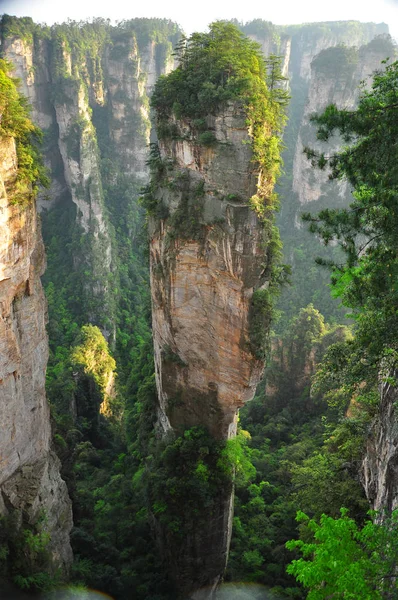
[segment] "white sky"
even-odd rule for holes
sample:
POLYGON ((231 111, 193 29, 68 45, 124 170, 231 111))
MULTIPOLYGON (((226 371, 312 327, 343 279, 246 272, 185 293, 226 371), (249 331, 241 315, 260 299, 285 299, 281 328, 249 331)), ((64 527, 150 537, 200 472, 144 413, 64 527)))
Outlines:
POLYGON ((207 25, 214 20, 234 18, 244 21, 260 18, 278 24, 292 24, 305 22, 347 20, 384 22, 389 25, 391 34, 398 40, 398 0, 243 0, 151 0, 134 2, 134 0, 0 0, 0 14, 5 13, 18 16, 31 16, 34 21, 50 24, 64 21, 68 19, 79 20, 94 17, 102 17, 109 18, 113 21, 138 17, 156 17, 169 18, 179 23, 186 33, 205 30, 207 25))

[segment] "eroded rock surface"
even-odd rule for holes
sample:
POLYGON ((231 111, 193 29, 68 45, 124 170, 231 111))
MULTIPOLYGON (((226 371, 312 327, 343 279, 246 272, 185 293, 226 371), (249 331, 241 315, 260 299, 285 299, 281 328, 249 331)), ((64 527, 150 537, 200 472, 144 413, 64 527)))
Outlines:
MULTIPOLYGON (((193 426, 203 426, 215 439, 226 440, 235 435, 238 409, 253 397, 263 369, 263 363, 253 351, 249 334, 251 305, 254 291, 268 286, 270 276, 267 249, 268 238, 263 226, 249 202, 263 177, 253 160, 252 147, 244 111, 236 104, 230 104, 221 114, 207 119, 207 126, 212 128, 216 141, 211 147, 199 145, 197 132, 189 121, 175 122, 184 140, 161 140, 160 156, 165 172, 158 186, 156 195, 161 218, 151 217, 149 225, 153 332, 158 403, 158 435, 164 438, 170 431, 179 434, 193 426)), ((232 483, 219 491, 212 512, 198 528, 192 522, 192 531, 186 539, 179 542, 159 534, 183 597, 209 597, 218 584, 226 565, 231 529, 232 507, 232 483)))
POLYGON ((329 182, 327 170, 314 169, 304 153, 304 148, 309 147, 318 152, 326 152, 329 156, 343 145, 343 141, 336 135, 325 144, 316 139, 316 126, 310 122, 311 116, 322 113, 328 105, 333 104, 342 109, 353 110, 363 89, 361 83, 370 88, 373 72, 382 67, 381 61, 390 53, 387 41, 384 47, 381 42, 379 48, 374 42, 357 49, 331 47, 324 50, 312 61, 309 81, 308 98, 301 123, 295 148, 293 168, 293 191, 297 198, 299 211, 303 205, 320 202, 319 207, 327 206, 348 205, 352 198, 350 189, 346 182, 340 181, 329 182))
POLYGON ((50 548, 55 566, 67 571, 72 561, 72 553, 69 541, 69 535, 72 525, 72 512, 66 486, 59 473, 59 462, 50 447, 50 415, 45 393, 45 373, 48 356, 48 342, 45 328, 46 316, 46 304, 40 280, 45 265, 44 252, 40 231, 38 227, 35 204, 27 199, 25 204, 12 204, 12 192, 17 172, 17 163, 14 139, 3 137, 0 142, 0 394, 0 513, 4 515, 17 512, 21 523, 28 522, 33 525, 43 513, 47 521, 47 528, 51 536, 50 548))
POLYGON ((380 401, 379 412, 372 427, 367 441, 365 457, 362 466, 361 476, 366 495, 373 510, 381 511, 381 516, 389 513, 398 507, 398 419, 396 411, 396 403, 398 395, 397 390, 389 381, 380 383, 380 401))
POLYGON ((257 189, 250 141, 243 111, 234 105, 216 118, 213 124, 218 144, 213 148, 202 147, 194 140, 160 142, 161 158, 173 166, 159 192, 160 201, 170 216, 164 220, 150 219, 151 249, 151 276, 156 373, 160 404, 159 421, 164 433, 171 428, 178 430, 204 424, 216 437, 227 438, 235 433, 237 410, 252 398, 262 372, 262 363, 251 352, 249 334, 249 311, 253 291, 266 283, 266 260, 264 232, 255 213, 249 206, 249 200, 257 189))

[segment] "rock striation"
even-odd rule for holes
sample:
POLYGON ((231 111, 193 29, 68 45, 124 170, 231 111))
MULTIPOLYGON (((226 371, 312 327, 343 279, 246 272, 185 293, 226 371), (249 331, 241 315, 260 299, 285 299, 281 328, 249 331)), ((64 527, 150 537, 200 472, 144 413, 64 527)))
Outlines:
POLYGON ((69 541, 69 534, 72 527, 72 511, 65 482, 61 478, 59 460, 51 449, 50 413, 45 393, 45 374, 48 356, 48 343, 46 331, 46 303, 40 279, 45 267, 44 250, 37 218, 35 204, 29 200, 24 204, 12 202, 12 193, 17 173, 17 159, 14 138, 1 138, 0 144, 0 404, 0 514, 12 516, 18 530, 23 524, 34 525, 43 514, 46 520, 46 528, 51 536, 49 548, 53 559, 53 566, 67 572, 72 561, 72 553, 69 541))
POLYGON ((115 343, 118 302, 118 267, 121 254, 125 254, 125 248, 119 248, 114 229, 120 229, 120 221, 127 227, 131 212, 139 212, 137 205, 140 187, 148 181, 147 148, 150 137, 149 103, 148 97, 158 76, 169 71, 173 66, 172 48, 181 34, 175 24, 155 19, 139 28, 139 20, 112 27, 101 19, 94 25, 88 23, 79 27, 54 26, 50 32, 32 23, 32 32, 17 34, 18 20, 14 19, 14 28, 10 28, 6 16, 0 24, 1 54, 13 64, 15 75, 21 79, 23 92, 31 103, 33 121, 43 129, 45 136, 44 159, 51 173, 51 189, 38 198, 39 211, 44 212, 43 231, 45 238, 51 240, 53 232, 47 229, 47 214, 57 208, 58 219, 65 221, 63 245, 72 271, 66 280, 71 279, 69 296, 80 297, 79 309, 70 302, 75 318, 82 324, 88 322, 98 325, 111 344, 115 343), (127 207, 118 205, 121 185, 130 187, 127 207), (150 26, 157 34, 152 37, 150 26))
POLYGON ((150 218, 150 239, 152 314, 157 385, 159 396, 159 423, 164 435, 169 429, 180 430, 201 424, 207 427, 213 435, 224 439, 235 435, 237 410, 252 398, 262 372, 262 363, 251 351, 249 333, 249 313, 254 289, 268 285, 264 231, 256 214, 249 205, 249 199, 257 192, 257 178, 253 168, 251 143, 246 124, 244 111, 236 105, 232 105, 212 120, 217 145, 213 148, 201 146, 187 121, 181 125, 187 141, 160 141, 160 159, 169 166, 166 177, 160 184, 158 194, 163 209, 169 216, 165 219, 150 218))
POLYGON ((322 113, 328 105, 335 104, 338 108, 353 109, 357 102, 359 95, 363 89, 370 86, 373 73, 382 66, 381 61, 394 52, 391 42, 387 39, 375 40, 359 48, 335 46, 323 50, 312 59, 311 66, 311 74, 309 81, 308 98, 301 122, 294 153, 292 189, 298 202, 298 210, 308 204, 313 204, 316 208, 327 206, 349 205, 351 195, 346 182, 330 182, 327 172, 314 169, 304 154, 304 148, 309 147, 319 152, 334 153, 343 143, 339 138, 333 138, 332 143, 322 143, 316 139, 316 127, 309 121, 312 115, 322 113))
MULTIPOLYGON (((263 361, 254 347, 251 332, 254 294, 260 290, 267 290, 271 282, 270 232, 253 208, 252 199, 262 189, 272 189, 266 175, 253 158, 253 143, 247 122, 247 113, 238 102, 230 102, 221 112, 206 118, 206 128, 213 133, 211 146, 200 143, 201 138, 193 120, 170 116, 168 126, 173 128, 173 137, 162 138, 152 157, 152 181, 155 185, 149 222, 152 319, 158 404, 157 434, 165 440, 198 426, 205 429, 213 439, 225 442, 236 435, 238 409, 252 398, 263 371, 263 361)), ((219 489, 210 514, 196 527, 192 515, 186 515, 192 522, 190 533, 184 542, 163 531, 158 535, 169 559, 173 576, 182 597, 209 598, 219 583, 226 566, 231 530, 233 481, 219 489)), ((265 330, 269 327, 269 323, 261 322, 265 330)))
POLYGON ((361 479, 372 510, 381 511, 381 515, 390 513, 398 507, 398 423, 396 409, 397 389, 389 381, 379 383, 380 403, 378 414, 371 428, 366 446, 366 451, 362 466, 361 479))

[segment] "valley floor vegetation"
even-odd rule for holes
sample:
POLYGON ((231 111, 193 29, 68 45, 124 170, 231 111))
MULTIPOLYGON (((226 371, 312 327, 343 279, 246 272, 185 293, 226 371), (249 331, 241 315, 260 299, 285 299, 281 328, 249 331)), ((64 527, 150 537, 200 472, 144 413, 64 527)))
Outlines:
MULTIPOLYGON (((343 263, 327 265, 332 269, 332 294, 351 310, 351 326, 336 317, 329 323, 313 304, 297 309, 278 334, 271 337, 271 351, 265 375, 253 401, 241 410, 237 440, 221 447, 201 428, 190 429, 167 446, 159 445, 154 432, 156 392, 150 322, 148 259, 138 232, 144 225, 143 208, 128 201, 139 196, 140 184, 123 173, 121 165, 112 155, 112 143, 100 109, 95 116, 101 169, 104 174, 104 195, 111 217, 119 255, 117 276, 116 340, 109 344, 98 326, 89 323, 90 306, 83 305, 81 292, 84 274, 74 271, 73 252, 87 252, 81 233, 71 225, 76 213, 61 203, 43 215, 43 230, 49 264, 44 280, 49 309, 50 360, 46 379, 54 426, 54 443, 74 506, 73 546, 75 558, 70 579, 77 585, 100 590, 118 600, 174 600, 175 590, 153 539, 151 514, 156 513, 172 530, 183 533, 180 509, 187 502, 211 505, 214 486, 235 480, 235 516, 226 582, 257 582, 284 598, 317 600, 338 599, 385 600, 396 597, 397 514, 370 515, 359 475, 368 434, 379 408, 378 384, 381 376, 396 387, 398 263, 397 251, 398 203, 398 62, 391 62, 375 76, 372 89, 363 92, 357 109, 350 111, 331 107, 315 118, 320 138, 327 141, 336 130, 342 134, 346 146, 332 157, 319 156, 307 148, 307 154, 320 168, 330 168, 332 178, 347 179, 354 191, 353 205, 346 209, 325 209, 318 215, 305 216, 312 230, 326 243, 337 242, 345 256, 343 263), (176 465, 184 462, 185 478, 176 478, 176 465)), ((209 60, 217 50, 208 45, 207 72, 189 68, 190 55, 178 50, 189 71, 192 90, 180 89, 181 71, 176 70, 170 79, 161 79, 152 101, 161 115, 168 113, 197 120, 201 128, 206 105, 231 99, 243 89, 249 101, 254 101, 256 115, 267 111, 258 99, 265 91, 260 77, 266 77, 266 65, 256 63, 254 76, 247 79, 240 72, 253 57, 245 54, 242 65, 231 52, 227 57, 237 74, 226 85, 219 80, 225 65, 209 60), (194 93, 199 81, 203 95, 198 99, 194 93)), ((5 520, 0 522, 0 577, 8 577, 23 589, 36 594, 59 586, 58 578, 45 573, 47 540, 43 520, 14 539, 5 520)), ((32 197, 46 178, 36 144, 42 134, 29 122, 27 108, 9 75, 9 64, 0 60, 0 135, 16 139, 20 171, 18 187, 32 186, 32 197)), ((109 23, 61 26, 56 37, 82 56, 101 30, 101 45, 109 32, 109 23)), ((177 37, 176 28, 160 20, 142 20, 142 24, 120 26, 119 38, 137 37, 138 43, 159 39, 168 52, 168 30, 177 37)), ((22 35, 24 40, 50 34, 29 21, 7 19, 5 25, 9 35, 22 35)), ((202 51, 207 38, 195 33, 190 53, 202 51)), ((263 160, 270 143, 259 137, 256 151, 263 160)), ((278 130, 279 107, 269 118, 278 130)), ((280 165, 277 155, 270 171, 275 177, 280 165)), ((56 93, 63 94, 62 72, 56 93)), ((115 40, 111 52, 122 52, 115 40)), ((137 136, 140 124, 131 123, 137 136)), ((204 135, 203 144, 213 141, 204 135)))

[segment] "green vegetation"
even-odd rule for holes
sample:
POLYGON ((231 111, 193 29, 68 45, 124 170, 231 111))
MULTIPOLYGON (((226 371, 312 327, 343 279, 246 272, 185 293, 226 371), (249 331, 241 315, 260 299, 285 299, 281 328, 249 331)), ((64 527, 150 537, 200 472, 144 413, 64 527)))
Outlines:
MULTIPOLYGON (((224 445, 197 427, 164 442, 155 433, 156 395, 150 325, 150 310, 144 208, 156 219, 169 219, 175 235, 201 240, 204 185, 161 158, 157 145, 152 145, 149 159, 152 179, 143 196, 144 207, 138 205, 141 183, 126 156, 132 141, 146 139, 150 125, 120 86, 112 96, 126 114, 123 121, 114 119, 106 94, 104 104, 93 99, 93 91, 114 86, 103 64, 108 48, 111 61, 125 61, 125 77, 137 77, 138 56, 149 42, 154 42, 157 74, 161 72, 179 36, 178 26, 165 20, 137 19, 112 26, 105 20, 40 28, 27 19, 2 16, 2 37, 19 35, 28 43, 46 37, 52 53, 53 102, 72 107, 79 89, 86 97, 89 120, 74 119, 65 140, 69 156, 80 162, 82 134, 91 137, 85 151, 98 152, 103 199, 113 254, 111 274, 104 277, 102 259, 106 240, 76 226, 76 209, 67 194, 42 219, 49 266, 44 279, 49 307, 50 359, 46 383, 54 419, 54 442, 73 501, 75 526, 71 537, 76 557, 71 578, 119 599, 166 600, 177 597, 150 533, 154 515, 173 539, 181 540, 192 531, 192 514, 200 528, 203 511, 216 511, 220 485, 227 493, 235 483, 235 518, 227 580, 263 583, 289 599, 334 597, 385 598, 394 593, 390 564, 395 564, 395 516, 383 526, 366 522, 367 503, 357 477, 369 428, 379 404, 375 384, 380 364, 394 364, 396 353, 396 209, 397 158, 393 141, 396 136, 397 64, 377 76, 372 90, 364 93, 358 111, 329 110, 318 120, 324 140, 334 128, 346 136, 347 148, 332 158, 311 156, 332 166, 332 177, 347 178, 356 190, 354 205, 350 210, 325 210, 312 224, 325 242, 337 239, 348 259, 344 265, 334 250, 333 291, 355 314, 354 334, 340 323, 339 311, 318 284, 319 271, 308 267, 308 256, 319 246, 303 237, 288 240, 287 251, 296 265, 296 286, 280 306, 286 310, 278 337, 268 333, 275 293, 287 273, 278 263, 281 246, 272 216, 277 198, 270 191, 280 167, 280 136, 286 99, 277 56, 264 62, 257 45, 240 34, 232 24, 215 23, 208 34, 195 34, 176 49, 181 64, 170 76, 160 79, 152 101, 158 113, 158 137, 182 139, 177 120, 188 121, 193 138, 201 145, 218 147, 206 117, 234 101, 246 111, 258 168, 264 173, 264 188, 249 202, 263 221, 270 288, 254 291, 250 330, 251 348, 260 359, 270 346, 271 358, 255 399, 242 410, 239 438, 224 445), (159 186, 182 195, 181 207, 173 216, 155 194, 159 186), (112 410, 116 420, 100 412, 110 374, 118 372, 112 410), (91 293, 99 281, 112 301, 101 306, 91 293), (292 556, 284 544, 300 534, 302 539, 289 543, 297 559, 285 573, 292 556), (310 516, 298 526, 294 519, 298 506, 310 516), (299 311, 298 307, 311 301, 322 308, 331 324, 311 305, 299 311), (339 512, 344 504, 353 518, 339 512), (73 59, 70 73, 67 54, 73 59)), ((0 528, 0 575, 13 577, 20 587, 35 592, 49 589, 58 579, 47 574, 48 538, 44 523, 24 525, 16 538, 10 526, 0 528)), ((40 139, 7 75, 8 66, 0 62, 0 110, 9 94, 1 135, 16 137, 24 189, 46 182, 36 155, 24 155, 23 145, 40 139)), ((280 33, 293 34, 293 47, 314 43, 320 35, 367 38, 373 26, 363 28, 357 22, 280 27, 258 20, 240 27, 247 33, 273 39, 273 49, 280 47, 280 33)), ((284 142, 292 149, 306 98, 306 82, 296 78, 291 87, 295 100, 284 142)), ((313 66, 338 75, 328 58, 343 59, 348 74, 357 55, 339 46, 318 56, 313 66)), ((56 129, 46 132, 48 156, 57 154, 56 129)), ((289 191, 293 149, 286 155, 284 183, 289 191)), ((368 50, 391 49, 384 37, 369 43, 368 50)), ((53 173, 62 178, 63 166, 60 158, 53 160, 53 173)), ((177 365, 182 359, 168 348, 164 358, 177 365)), ((294 208, 292 200, 283 206, 282 225, 294 208)), ((77 195, 88 200, 91 181, 77 195)), ((243 203, 245 199, 230 195, 226 200, 243 203)), ((224 227, 222 218, 211 225, 224 227)), ((297 59, 291 66, 298 73, 297 59)))
POLYGON ((47 530, 47 519, 43 513, 34 521, 14 508, 4 517, 0 517, 0 577, 6 577, 14 582, 18 588, 34 593, 51 591, 61 584, 61 573, 55 571, 51 563, 51 556, 49 550, 50 536, 47 530))
POLYGON ((228 498, 232 488, 232 479, 237 460, 227 444, 216 440, 202 428, 197 427, 186 430, 172 442, 159 442, 153 456, 149 455, 146 465, 147 470, 144 476, 148 479, 147 485, 151 510, 164 529, 166 535, 183 540, 196 529, 200 530, 204 526, 210 515, 216 514, 222 497, 228 498))
POLYGON ((251 302, 251 309, 249 317, 249 334, 251 349, 257 358, 264 359, 269 350, 269 341, 271 321, 273 316, 273 302, 269 289, 258 289, 253 294, 251 302))
POLYGON ((245 457, 253 467, 248 484, 236 483, 234 524, 227 580, 257 582, 271 587, 285 598, 304 598, 303 592, 284 571, 291 556, 284 546, 289 539, 298 535, 295 517, 298 506, 317 519, 326 509, 334 516, 338 516, 341 505, 345 503, 360 522, 365 518, 368 506, 357 476, 365 443, 367 422, 352 409, 347 415, 347 402, 337 403, 322 392, 311 390, 311 380, 329 347, 352 336, 346 327, 328 325, 321 314, 311 304, 292 319, 281 336, 271 338, 272 351, 263 382, 259 385, 255 398, 240 411, 240 425, 246 432, 245 457))
POLYGON ((354 47, 340 46, 336 46, 321 51, 312 61, 311 66, 316 72, 320 73, 327 78, 334 78, 338 80, 342 77, 348 77, 352 76, 358 63, 358 50, 354 47))
MULTIPOLYGON (((335 131, 341 134, 346 144, 343 149, 329 156, 306 148, 307 156, 320 168, 329 168, 331 179, 347 179, 354 189, 354 200, 347 209, 325 209, 315 216, 308 214, 303 218, 310 223, 310 230, 320 236, 326 244, 336 239, 344 257, 342 262, 319 261, 332 269, 331 284, 332 294, 352 310, 354 338, 330 346, 315 377, 315 389, 327 396, 331 405, 348 407, 356 422, 342 437, 341 431, 330 440, 331 445, 342 443, 342 448, 360 459, 364 452, 364 441, 368 433, 368 426, 378 409, 379 402, 378 385, 381 379, 396 388, 395 367, 397 321, 396 316, 397 294, 397 245, 394 233, 397 223, 398 187, 396 141, 398 137, 397 119, 398 103, 398 63, 394 62, 375 74, 371 90, 363 90, 356 110, 339 110, 334 104, 313 119, 318 124, 318 138, 327 142, 335 131)), ((287 547, 300 550, 304 558, 293 561, 287 570, 309 590, 308 599, 365 597, 370 600, 395 597, 397 592, 394 574, 396 566, 396 514, 371 515, 375 522, 366 522, 362 530, 343 508, 339 519, 322 514, 319 524, 300 512, 297 517, 307 524, 300 541, 290 542, 287 547)))
MULTIPOLYGON (((167 76, 159 77, 150 104, 156 111, 157 127, 161 135, 170 136, 167 126, 172 119, 190 119, 196 124, 209 115, 216 114, 230 102, 236 102, 244 107, 247 115, 247 124, 252 136, 253 160, 258 162, 263 171, 264 189, 258 191, 262 200, 265 195, 271 201, 270 193, 280 169, 280 155, 281 142, 280 135, 284 122, 284 111, 289 95, 275 84, 281 79, 278 61, 265 63, 258 44, 245 37, 232 23, 217 22, 210 25, 210 32, 205 34, 194 33, 188 40, 183 39, 176 50, 179 66, 167 76), (267 66, 271 67, 267 73, 267 66)), ((210 130, 199 134, 198 141, 207 145, 215 143, 214 135, 210 130)))
POLYGON ((291 550, 298 549, 304 557, 293 561, 286 570, 292 574, 309 590, 306 600, 319 600, 331 598, 341 599, 386 600, 396 596, 398 589, 395 573, 398 558, 397 551, 397 512, 393 513, 391 517, 382 524, 368 520, 363 527, 359 528, 356 522, 348 516, 346 509, 341 509, 341 518, 333 518, 323 514, 319 523, 303 513, 298 513, 297 520, 305 525, 313 535, 313 541, 307 542, 301 540, 288 542, 287 547, 291 550))
POLYGON ((354 189, 354 200, 348 209, 325 209, 315 217, 309 214, 304 217, 310 224, 310 230, 319 234, 326 245, 335 239, 344 253, 345 262, 338 264, 332 263, 332 294, 342 300, 343 304, 351 309, 356 322, 355 337, 340 365, 344 370, 344 379, 351 373, 350 384, 355 387, 362 386, 365 380, 369 386, 376 385, 381 360, 394 355, 398 322, 394 316, 397 302, 397 241, 394 233, 398 217, 397 209, 398 183, 394 139, 398 139, 398 129, 396 120, 398 97, 397 89, 398 75, 398 61, 387 66, 385 72, 376 73, 371 91, 363 91, 357 110, 339 110, 334 106, 329 106, 323 115, 313 118, 319 127, 317 136, 326 142, 336 130, 340 132, 347 145, 343 150, 328 158, 307 149, 307 155, 322 168, 329 167, 332 179, 346 178, 354 189))
MULTIPOLYGON (((62 474, 66 481, 73 501, 75 527, 71 536, 75 559, 72 576, 73 580, 103 591, 117 600, 122 600, 133 592, 136 600, 166 600, 174 595, 152 539, 145 492, 138 474, 146 455, 155 416, 154 401, 154 369, 151 344, 148 257, 146 253, 144 211, 138 204, 142 180, 135 176, 135 167, 125 162, 131 141, 147 136, 149 124, 131 104, 129 97, 119 88, 114 98, 125 107, 125 118, 122 122, 113 120, 111 105, 95 103, 91 93, 100 83, 105 90, 112 84, 104 65, 105 51, 110 46, 127 48, 125 55, 137 50, 137 39, 141 51, 149 41, 164 45, 162 52, 157 53, 159 69, 163 69, 168 53, 166 41, 179 35, 177 25, 161 20, 144 20, 140 25, 134 20, 112 27, 105 20, 97 19, 91 23, 72 23, 53 26, 49 42, 52 58, 51 71, 54 82, 51 101, 74 113, 74 119, 65 139, 68 156, 78 161, 90 154, 97 153, 99 171, 75 192, 81 200, 90 201, 91 186, 102 185, 98 192, 104 200, 104 214, 112 246, 112 271, 107 274, 103 261, 108 242, 103 235, 95 236, 92 230, 86 232, 77 225, 76 207, 66 192, 58 204, 42 214, 43 228, 48 264, 44 279, 49 308, 50 359, 47 374, 47 393, 51 403, 54 420, 54 444, 62 462, 62 474), (75 113, 77 93, 84 94, 88 109, 84 119, 75 113), (115 369, 117 364, 117 375, 111 397, 106 398, 105 390, 108 377, 115 369), (116 145, 112 136, 117 127, 124 130, 116 145), (93 294, 100 284, 106 297, 93 294), (68 53, 71 57, 72 69, 69 73, 68 53)), ((46 134, 50 159, 58 154, 56 131, 46 134)), ((63 165, 60 158, 53 161, 53 175, 63 182, 63 165)), ((132 60, 126 66, 126 77, 136 78, 132 60)))
POLYGON ((1 116, 0 127, 0 138, 14 138, 16 145, 18 164, 17 176, 10 195, 12 202, 23 204, 33 199, 36 195, 40 186, 47 186, 49 182, 43 163, 40 151, 38 146, 42 139, 42 133, 38 127, 34 126, 30 119, 30 110, 26 98, 19 93, 16 80, 8 76, 12 66, 4 60, 0 58, 0 112, 1 116))
POLYGON ((71 358, 72 362, 75 366, 83 368, 85 374, 90 374, 98 385, 104 395, 108 384, 110 375, 114 373, 116 366, 115 360, 110 356, 108 344, 97 326, 87 325, 81 328, 81 343, 74 348, 71 354, 71 358))
POLYGON ((1 34, 2 38, 12 37, 14 36, 19 38, 26 42, 31 43, 35 36, 46 37, 49 35, 49 28, 44 26, 44 27, 33 22, 32 17, 24 17, 20 18, 4 14, 1 17, 2 29, 1 34))

